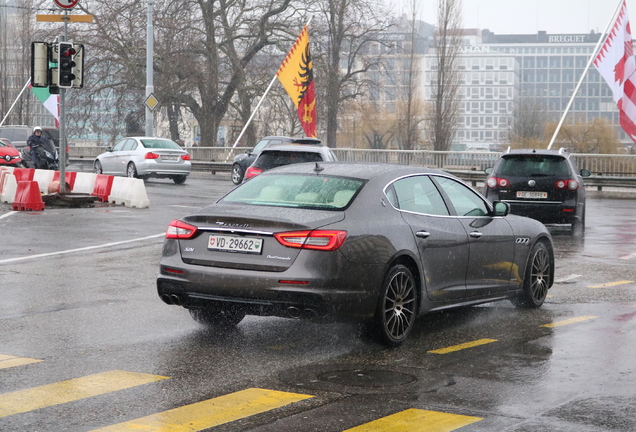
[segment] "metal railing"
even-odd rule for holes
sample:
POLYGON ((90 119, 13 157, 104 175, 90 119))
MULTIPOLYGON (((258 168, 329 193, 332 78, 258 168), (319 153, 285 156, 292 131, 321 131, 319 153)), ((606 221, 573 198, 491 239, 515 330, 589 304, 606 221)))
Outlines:
MULTIPOLYGON (((341 161, 358 162, 379 162, 421 166, 437 168, 456 173, 465 180, 473 182, 482 181, 486 176, 483 170, 493 165, 501 154, 497 152, 443 151, 415 150, 379 150, 336 148, 332 150, 341 161)), ((587 185, 614 186, 636 187, 636 155, 616 154, 572 154, 580 169, 588 169, 593 175, 585 180, 587 185)), ((185 149, 190 153, 195 169, 211 171, 230 171, 233 157, 250 149, 243 147, 236 148, 222 147, 189 147, 185 149)), ((70 155, 72 159, 92 159, 104 151, 104 147, 70 147, 70 155)))

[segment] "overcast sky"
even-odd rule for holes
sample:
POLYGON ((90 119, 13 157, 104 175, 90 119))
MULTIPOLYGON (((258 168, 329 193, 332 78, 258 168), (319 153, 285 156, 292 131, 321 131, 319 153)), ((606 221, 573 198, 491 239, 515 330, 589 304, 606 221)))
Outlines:
MULTIPOLYGON (((619 0, 462 0, 463 6, 463 22, 465 28, 488 29, 497 34, 534 34, 541 30, 554 34, 587 33, 591 30, 603 32, 619 4, 619 0)), ((436 17, 437 0, 415 0, 419 3, 420 19, 435 25, 436 17)), ((631 24, 636 22, 636 0, 627 0, 627 6, 631 24)), ((412 0, 401 0, 396 6, 396 12, 400 13, 397 5, 410 5, 412 0)), ((632 24, 632 35, 636 37, 636 24, 632 24)))

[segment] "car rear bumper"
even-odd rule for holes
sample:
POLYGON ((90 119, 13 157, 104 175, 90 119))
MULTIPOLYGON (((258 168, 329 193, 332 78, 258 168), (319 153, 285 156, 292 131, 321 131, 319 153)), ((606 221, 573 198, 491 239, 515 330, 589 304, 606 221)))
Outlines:
POLYGON ((166 162, 155 162, 153 159, 139 163, 136 167, 138 175, 147 175, 161 177, 180 175, 189 175, 191 171, 191 165, 190 161, 181 161, 172 163, 166 162))
POLYGON ((282 272, 250 271, 243 271, 239 274, 234 270, 184 264, 173 266, 162 260, 161 273, 157 279, 158 296, 166 303, 179 305, 188 308, 220 306, 237 307, 252 315, 313 319, 324 321, 361 322, 372 318, 375 312, 379 290, 379 282, 383 279, 373 267, 364 265, 360 271, 348 271, 337 278, 330 278, 324 274, 309 276, 305 273, 300 275, 292 268, 282 272))
POLYGON ((572 204, 559 202, 532 202, 526 201, 504 200, 509 204, 511 209, 511 213, 532 218, 538 220, 543 223, 554 224, 568 224, 573 223, 577 216, 577 208, 576 204, 572 204))

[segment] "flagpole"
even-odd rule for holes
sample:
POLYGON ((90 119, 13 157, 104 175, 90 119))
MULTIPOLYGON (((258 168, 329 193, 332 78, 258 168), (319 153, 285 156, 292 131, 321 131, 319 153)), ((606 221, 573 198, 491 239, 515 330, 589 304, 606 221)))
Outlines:
POLYGON ((592 54, 580 78, 566 107, 563 115, 560 120, 548 146, 547 149, 550 150, 556 138, 572 104, 585 76, 598 52, 600 47, 616 17, 622 5, 624 0, 619 0, 619 3, 614 14, 612 15, 604 33, 602 33, 592 54))
POLYGON ((31 81, 31 79, 29 78, 17 97, 16 98, 6 114, 0 123, 0 126, 2 126, 12 110, 15 105, 26 89, 29 85, 31 81))
MULTIPOLYGON (((270 90, 277 78, 277 72, 273 78, 269 85, 257 104, 257 105, 248 120, 232 147, 233 150, 238 144, 241 138, 245 132, 259 108, 261 104, 270 90)), ((231 156, 233 151, 229 151, 227 156, 226 161, 227 162, 231 156)), ((307 23, 304 27, 308 27, 313 17, 311 17, 307 23)))

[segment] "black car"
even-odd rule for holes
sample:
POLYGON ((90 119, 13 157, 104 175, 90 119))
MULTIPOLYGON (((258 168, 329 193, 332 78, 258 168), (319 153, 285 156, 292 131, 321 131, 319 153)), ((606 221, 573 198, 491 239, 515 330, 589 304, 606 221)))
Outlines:
POLYGON ((238 185, 242 182, 246 171, 263 149, 270 145, 279 144, 304 144, 320 146, 323 143, 319 140, 314 138, 295 138, 283 136, 267 136, 262 139, 255 145, 253 149, 247 151, 234 157, 231 174, 231 178, 233 183, 238 185))
POLYGON ((299 146, 295 144, 278 144, 276 145, 269 145, 264 149, 260 153, 252 164, 247 170, 245 174, 245 180, 248 180, 265 171, 285 165, 310 162, 330 162, 337 161, 337 158, 329 148, 324 146, 299 146))
POLYGON ((534 218, 546 224, 570 224, 574 233, 583 232, 585 224, 585 190, 583 178, 591 174, 588 170, 579 170, 571 154, 563 148, 559 150, 528 149, 510 150, 502 155, 493 168, 485 170, 489 175, 483 190, 484 195, 492 202, 499 201, 507 202, 511 208, 511 213, 534 218))
POLYGON ((537 308, 543 304, 554 277, 554 256, 551 235, 544 225, 533 219, 507 214, 510 206, 500 202, 493 204, 459 179, 441 171, 412 166, 368 163, 315 163, 290 164, 265 172, 242 184, 215 203, 192 214, 171 222, 166 233, 157 284, 158 294, 165 303, 185 307, 196 321, 218 330, 235 326, 248 314, 323 321, 343 321, 365 323, 369 334, 392 346, 401 344, 412 330, 417 316, 429 312, 508 299, 518 307, 537 308))

